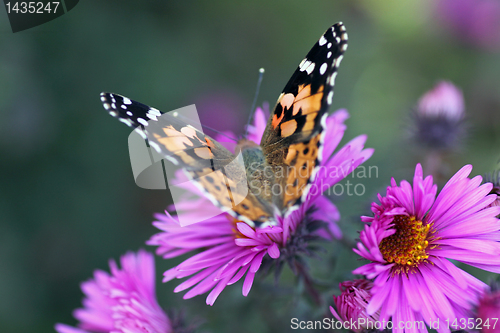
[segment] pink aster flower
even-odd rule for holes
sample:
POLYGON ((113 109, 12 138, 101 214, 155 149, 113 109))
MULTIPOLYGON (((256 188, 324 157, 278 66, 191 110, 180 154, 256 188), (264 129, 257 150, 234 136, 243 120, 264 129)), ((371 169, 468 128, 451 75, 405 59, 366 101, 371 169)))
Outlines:
MULTIPOLYGON (((194 220, 203 221, 181 227, 178 220, 168 213, 155 215, 158 220, 153 223, 161 232, 153 236, 146 244, 158 246, 156 253, 166 258, 172 258, 196 250, 203 250, 164 273, 164 282, 174 279, 188 278, 175 288, 174 292, 187 291, 183 298, 190 298, 210 291, 206 301, 211 306, 224 288, 244 278, 242 293, 248 295, 255 277, 265 257, 275 260, 285 255, 292 257, 299 252, 307 253, 307 242, 299 242, 293 237, 299 234, 297 230, 305 219, 326 221, 326 228, 320 236, 340 237, 341 233, 336 223, 339 216, 338 210, 329 200, 321 196, 321 192, 340 181, 364 161, 372 155, 373 149, 363 149, 366 138, 364 135, 357 137, 334 154, 333 153, 343 136, 345 129, 344 120, 349 117, 347 111, 341 110, 328 117, 326 124, 322 164, 323 168, 317 174, 312 187, 321 190, 311 191, 299 209, 289 214, 286 218, 278 217, 279 225, 255 229, 225 213, 206 220, 196 219, 197 210, 215 209, 214 205, 208 200, 202 197, 195 201, 187 200, 180 205, 176 204, 177 210, 190 211, 194 220), (328 170, 335 170, 335 173, 328 173, 328 170)), ((260 107, 256 112, 253 123, 249 128, 249 139, 259 143, 265 128, 267 117, 260 107)), ((198 191, 193 185, 192 192, 198 191)))
POLYGON ((359 280, 347 281, 338 284, 341 291, 341 296, 333 296, 334 301, 337 311, 335 311, 333 307, 330 306, 330 310, 334 317, 339 321, 351 324, 352 321, 354 327, 348 327, 353 331, 357 333, 362 332, 369 325, 375 325, 379 318, 379 312, 369 316, 366 312, 366 308, 371 298, 371 290, 373 286, 372 281, 364 279, 357 279, 359 280))
POLYGON ((477 323, 481 323, 480 327, 480 331, 484 333, 496 333, 500 332, 500 323, 498 323, 498 318, 500 318, 500 291, 498 282, 493 282, 490 289, 485 292, 480 299, 476 310, 477 314, 477 318, 481 320, 474 321, 477 323))
POLYGON ((121 270, 114 261, 110 261, 111 274, 100 270, 95 271, 94 278, 83 283, 81 287, 86 297, 83 301, 84 308, 74 310, 74 317, 80 321, 77 328, 62 324, 58 324, 54 327, 58 333, 86 333, 93 332, 126 333, 166 333, 173 332, 171 322, 165 313, 157 303, 155 292, 155 271, 153 254, 140 250, 137 254, 130 252, 121 257, 121 270))
POLYGON ((441 81, 431 90, 422 96, 418 105, 418 112, 423 115, 430 117, 438 117, 442 116, 456 121, 462 119, 464 116, 464 102, 462 92, 450 82, 445 81, 441 81))
MULTIPOLYGON (((372 203, 372 211, 375 217, 362 217, 363 222, 368 222, 361 234, 359 243, 355 252, 371 262, 353 271, 375 281, 371 291, 372 297, 365 311, 371 316, 380 310, 380 320, 388 320, 391 316, 395 331, 405 331, 397 328, 399 324, 407 321, 428 323, 438 320, 442 322, 471 318, 471 311, 479 296, 485 288, 485 284, 454 265, 448 259, 456 260, 492 272, 500 273, 500 222, 496 217, 500 212, 500 207, 488 207, 496 198, 496 194, 489 194, 492 188, 491 183, 481 185, 482 177, 467 178, 473 168, 469 165, 465 166, 452 177, 436 198, 437 186, 433 184, 432 175, 424 179, 421 165, 417 164, 412 186, 408 181, 402 181, 399 186, 393 178, 385 197, 379 196, 380 204, 372 203)), ((406 328, 406 332, 418 332, 417 326, 406 328)), ((449 332, 446 328, 441 327, 440 332, 449 332)), ((425 326, 419 332, 426 332, 425 326)))
POLYGON ((459 145, 464 134, 463 121, 465 113, 464 99, 461 90, 448 81, 441 81, 432 89, 424 94, 420 99, 417 107, 413 115, 414 121, 414 126, 413 133, 414 139, 419 145, 423 145, 432 148, 453 148, 459 145))

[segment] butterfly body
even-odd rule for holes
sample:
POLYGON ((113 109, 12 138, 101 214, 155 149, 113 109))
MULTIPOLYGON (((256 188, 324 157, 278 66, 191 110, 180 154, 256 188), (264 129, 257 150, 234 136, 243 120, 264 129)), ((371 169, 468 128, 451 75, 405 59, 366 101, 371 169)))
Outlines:
POLYGON ((163 114, 158 110, 116 94, 101 93, 101 101, 110 114, 126 124, 135 128, 138 133, 149 140, 150 145, 166 158, 183 169, 213 203, 220 207, 231 208, 228 213, 252 226, 272 225, 277 223, 277 216, 285 216, 298 208, 308 195, 310 187, 321 164, 324 133, 328 108, 332 102, 333 88, 338 66, 347 47, 347 34, 342 23, 337 23, 327 30, 306 56, 292 76, 279 97, 262 137, 260 145, 247 139, 242 139, 238 143, 234 154, 217 142, 179 117, 176 112, 163 114))
POLYGON ((241 151, 245 168, 249 189, 254 195, 265 201, 270 205, 272 205, 272 184, 274 184, 275 175, 267 163, 261 147, 254 142, 246 139, 240 140, 236 148, 236 152, 241 151))

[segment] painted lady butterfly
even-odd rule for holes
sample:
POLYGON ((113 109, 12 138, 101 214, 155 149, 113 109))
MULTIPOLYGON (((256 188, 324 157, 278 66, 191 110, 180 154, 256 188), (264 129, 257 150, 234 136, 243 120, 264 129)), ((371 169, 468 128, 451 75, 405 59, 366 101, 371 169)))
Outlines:
POLYGON ((102 92, 101 97, 104 107, 110 114, 129 126, 135 128, 163 156, 182 168, 187 174, 204 192, 209 199, 220 207, 227 209, 234 217, 247 223, 252 226, 276 225, 276 215, 286 215, 299 207, 306 197, 321 160, 323 144, 323 136, 328 108, 332 102, 334 81, 337 74, 337 69, 347 48, 347 35, 343 23, 337 23, 327 30, 316 43, 293 74, 280 96, 265 129, 260 146, 252 141, 245 139, 238 141, 236 151, 241 153, 242 159, 237 159, 236 156, 216 141, 187 123, 173 113, 163 114, 158 110, 116 94, 102 92))

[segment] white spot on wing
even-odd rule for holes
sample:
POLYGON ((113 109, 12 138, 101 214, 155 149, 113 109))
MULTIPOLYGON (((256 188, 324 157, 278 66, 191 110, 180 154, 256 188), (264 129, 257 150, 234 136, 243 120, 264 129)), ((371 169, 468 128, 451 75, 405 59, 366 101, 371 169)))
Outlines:
POLYGON ((128 126, 132 127, 131 126, 133 125, 131 121, 128 119, 123 118, 119 118, 119 121, 122 122, 128 126))
POLYGON ((153 108, 150 108, 148 111, 148 113, 150 113, 157 116, 161 116, 161 112, 157 109, 153 108))
POLYGON ((328 83, 333 86, 335 82, 335 79, 337 75, 337 72, 335 72, 331 74, 328 80, 328 83))
POLYGON ((307 69, 312 63, 310 60, 307 60, 302 62, 300 67, 299 68, 300 71, 303 71, 307 69))
POLYGON ((136 128, 135 131, 138 134, 144 139, 147 139, 147 137, 145 133, 142 129, 138 128, 136 128))
POLYGON ((123 97, 123 103, 128 105, 132 104, 132 102, 129 98, 125 97, 123 97))
POLYGON ((331 90, 328 95, 327 98, 327 102, 330 106, 331 105, 333 98, 334 93, 333 90, 331 90))
POLYGON ((323 63, 320 68, 320 74, 323 75, 326 71, 328 66, 327 63, 323 63))
MULTIPOLYGON (((300 205, 301 204, 295 204, 287 209, 285 214, 284 217, 285 219, 293 212, 299 209, 300 205)), ((308 190, 311 184, 308 184, 304 190, 303 195, 306 192, 308 192, 308 190)))
POLYGON ((343 58, 343 55, 340 55, 336 60, 335 66, 338 67, 340 64, 343 58))
POLYGON ((331 48, 332 44, 331 41, 329 44, 328 42, 327 48, 331 48))
POLYGON ((137 121, 141 124, 145 126, 148 126, 148 123, 145 119, 141 118, 137 118, 137 121))
POLYGON ((315 67, 315 63, 311 62, 311 64, 305 69, 307 73, 308 74, 310 75, 313 71, 315 67))
POLYGON ((322 46, 327 43, 327 39, 323 36, 320 36, 322 37, 319 39, 319 45, 322 46))
MULTIPOLYGON (((170 156, 167 155, 164 157, 175 165, 179 165, 179 162, 174 158, 170 156)), ((159 150, 158 152, 160 153, 159 150)))
POLYGON ((152 114, 149 110, 147 114, 146 112, 146 116, 152 120, 157 121, 157 116, 156 114, 152 114))
POLYGON ((157 121, 158 121, 157 117, 161 116, 161 112, 158 110, 154 108, 150 108, 146 114, 146 116, 152 120, 157 121))
MULTIPOLYGON (((157 143, 150 140, 149 141, 149 145, 155 149, 158 153, 161 153, 161 149, 160 147, 157 143)), ((168 157, 170 156, 165 156, 175 164, 177 165, 178 163, 175 159, 175 162, 168 157)))
POLYGON ((247 217, 243 215, 236 213, 236 217, 246 223, 250 226, 255 228, 255 223, 247 217))
POLYGON ((120 107, 125 110, 127 109, 126 105, 122 104, 120 107))
POLYGON ((330 50, 327 55, 327 58, 330 58, 332 54, 332 53, 330 50))
POLYGON ((131 111, 127 111, 126 114, 129 116, 133 116, 133 113, 131 111))

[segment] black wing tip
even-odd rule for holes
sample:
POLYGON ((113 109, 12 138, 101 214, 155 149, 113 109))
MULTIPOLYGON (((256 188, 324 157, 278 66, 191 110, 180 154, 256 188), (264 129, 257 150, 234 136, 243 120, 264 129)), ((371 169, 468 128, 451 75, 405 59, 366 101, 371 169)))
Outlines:
POLYGON ((334 31, 342 33, 346 32, 346 28, 343 22, 339 22, 334 24, 328 29, 330 29, 334 31))
POLYGON ((332 32, 332 36, 328 37, 330 38, 334 38, 339 47, 340 52, 343 53, 347 48, 348 36, 345 25, 341 22, 339 22, 329 27, 331 28, 327 30, 323 36, 324 36, 330 31, 332 32))
POLYGON ((122 95, 116 93, 106 92, 101 92, 100 95, 101 101, 109 100, 113 102, 115 102, 116 97, 117 98, 122 99, 128 99, 128 98, 122 95))
POLYGON ((107 100, 109 100, 113 97, 115 96, 119 96, 122 97, 121 95, 109 92, 101 92, 100 95, 101 101, 104 102, 107 100))
POLYGON ((334 24, 324 32, 318 41, 315 45, 315 47, 321 47, 327 44, 327 48, 332 50, 336 49, 336 56, 342 55, 347 49, 348 35, 345 26, 342 22, 339 22, 334 24), (329 46, 332 44, 333 48, 329 46))
POLYGON ((338 22, 332 25, 332 27, 336 27, 340 29, 342 29, 342 27, 345 31, 345 26, 343 22, 341 21, 338 22))
POLYGON ((117 119, 125 124, 130 127, 135 128, 141 125, 133 118, 131 114, 124 113, 128 110, 124 105, 131 105, 133 102, 128 98, 118 94, 106 92, 100 92, 100 99, 105 110, 113 117, 117 119))
POLYGON ((102 92, 100 94, 100 99, 102 103, 105 110, 108 111, 109 114, 114 117, 118 117, 119 115, 117 111, 116 113, 116 108, 112 105, 114 104, 112 100, 113 95, 112 93, 102 92))

